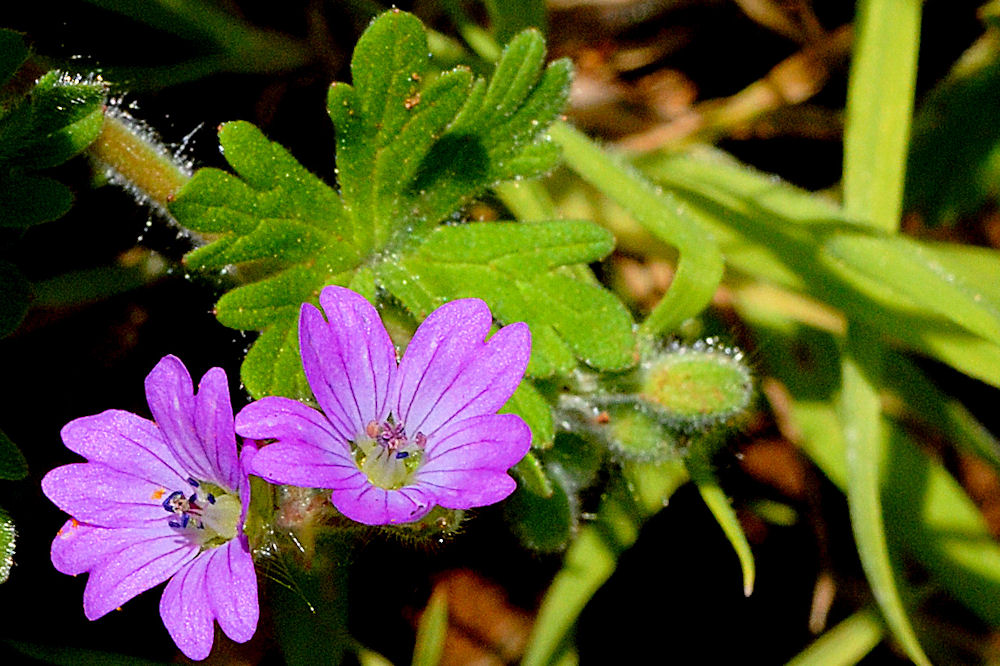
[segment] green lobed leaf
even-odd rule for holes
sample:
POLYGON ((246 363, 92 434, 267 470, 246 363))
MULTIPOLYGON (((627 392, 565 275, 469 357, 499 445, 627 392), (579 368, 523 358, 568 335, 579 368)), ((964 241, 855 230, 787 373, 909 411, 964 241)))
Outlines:
POLYGON ((501 181, 535 175, 553 167, 557 155, 551 148, 535 142, 564 106, 571 72, 567 61, 558 61, 544 68, 544 39, 535 31, 524 31, 507 46, 489 84, 462 68, 446 72, 425 84, 427 59, 426 33, 415 16, 395 11, 378 18, 359 41, 352 63, 354 85, 333 84, 328 97, 328 110, 337 129, 338 167, 343 195, 357 218, 366 220, 374 247, 384 246, 394 235, 416 226, 435 223, 447 217, 476 194, 501 181))
POLYGON ((551 410, 549 404, 530 380, 523 380, 506 404, 500 409, 498 413, 517 413, 523 418, 530 428, 532 433, 532 448, 537 449, 546 449, 552 446, 554 435, 554 428, 551 410))
MULTIPOLYGON (((220 129, 220 144, 235 175, 212 169, 199 170, 169 208, 187 228, 218 235, 215 241, 186 255, 186 264, 200 270, 219 270, 228 265, 253 262, 258 280, 221 297, 216 309, 219 320, 230 327, 264 331, 248 355, 241 375, 253 396, 290 391, 302 396, 302 373, 289 356, 295 348, 294 313, 328 284, 345 284, 374 300, 385 295, 375 291, 376 281, 401 301, 419 321, 446 298, 459 297, 448 280, 439 280, 432 294, 419 291, 406 271, 393 266, 399 255, 418 256, 426 228, 450 216, 472 197, 499 181, 542 173, 556 162, 557 150, 540 138, 566 101, 570 68, 565 60, 544 67, 545 44, 538 32, 526 31, 511 41, 489 84, 461 67, 438 75, 428 72, 427 37, 418 18, 395 9, 376 18, 358 42, 352 62, 353 85, 334 83, 328 94, 328 110, 336 128, 339 193, 301 167, 284 148, 272 143, 248 122, 227 123, 220 129)), ((609 367, 625 365, 621 327, 628 315, 614 297, 591 284, 580 284, 550 270, 565 263, 590 261, 610 251, 610 238, 604 234, 601 253, 586 252, 577 259, 570 247, 547 262, 537 257, 527 263, 536 276, 509 261, 499 267, 519 274, 521 286, 541 289, 541 294, 509 306, 502 301, 511 291, 490 285, 498 299, 486 297, 499 321, 527 320, 521 313, 530 311, 538 322, 542 298, 566 291, 571 306, 605 316, 604 328, 589 332, 580 317, 566 312, 536 336, 537 362, 543 374, 575 366, 574 354, 609 367), (608 350, 599 345, 600 335, 616 327, 611 337, 618 346, 608 350)), ((533 248, 518 248, 519 259, 528 258, 533 248)), ((551 427, 534 418, 542 434, 551 427)), ((483 296, 471 284, 469 296, 483 296)))
POLYGON ((29 55, 29 49, 25 43, 23 34, 9 29, 0 29, 0 85, 5 84, 15 73, 27 59, 29 55))
POLYGON ((28 303, 31 292, 31 287, 28 281, 16 266, 6 261, 0 260, 0 338, 7 336, 17 329, 28 310, 28 303))
POLYGON ((96 139, 103 123, 103 106, 107 95, 103 83, 83 81, 57 71, 50 71, 37 81, 28 98, 0 120, 0 162, 23 169, 39 169, 58 165, 78 154, 96 139))
POLYGON ((35 174, 35 170, 59 165, 79 153, 95 140, 103 124, 103 107, 107 91, 102 83, 77 80, 53 70, 40 78, 26 98, 0 117, 0 227, 24 227, 58 218, 68 211, 72 203, 72 194, 66 186, 46 176, 35 174))
POLYGON ((598 260, 613 248, 613 238, 604 230, 588 222, 557 221, 531 224, 487 223, 440 227, 429 233, 416 250, 377 265, 377 280, 420 319, 446 300, 474 296, 484 299, 500 322, 525 321, 532 330, 532 353, 528 374, 541 377, 573 369, 577 357, 593 367, 610 370, 622 369, 633 363, 634 342, 631 319, 623 305, 611 293, 596 285, 584 283, 558 270, 559 265, 598 260))

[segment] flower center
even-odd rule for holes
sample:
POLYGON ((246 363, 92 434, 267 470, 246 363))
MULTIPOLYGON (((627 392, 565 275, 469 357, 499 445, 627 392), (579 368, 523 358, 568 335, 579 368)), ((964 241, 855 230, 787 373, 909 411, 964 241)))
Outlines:
POLYGON ((391 416, 382 423, 372 421, 366 426, 365 433, 351 444, 356 464, 368 477, 373 484, 384 489, 397 489, 408 484, 410 478, 419 466, 426 443, 426 437, 418 432, 412 439, 408 438, 403 423, 395 423, 391 416))
POLYGON ((228 493, 213 484, 201 482, 189 477, 187 481, 189 488, 184 490, 175 490, 163 499, 162 508, 172 515, 168 522, 171 527, 198 541, 204 549, 221 545, 236 536, 241 512, 241 503, 238 495, 228 493))

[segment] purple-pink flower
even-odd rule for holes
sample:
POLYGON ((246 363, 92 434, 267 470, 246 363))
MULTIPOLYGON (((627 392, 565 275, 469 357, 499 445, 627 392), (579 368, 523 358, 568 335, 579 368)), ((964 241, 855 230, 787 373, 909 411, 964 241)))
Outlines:
POLYGON ((118 409, 71 421, 61 432, 65 445, 88 461, 58 467, 47 474, 41 484, 46 496, 71 516, 52 543, 51 557, 56 570, 73 575, 89 572, 83 600, 86 617, 94 621, 135 596, 169 579, 160 602, 160 616, 174 641, 189 659, 205 659, 212 649, 215 619, 230 638, 243 643, 254 635, 259 615, 256 574, 243 526, 251 495, 246 469, 257 449, 253 444, 244 444, 242 458, 238 456, 226 373, 219 367, 206 372, 195 395, 190 374, 178 358, 166 355, 145 379, 146 396, 155 422, 118 409))
POLYGON ((508 324, 484 342, 493 320, 485 302, 471 298, 449 302, 431 313, 415 332, 398 367, 395 348, 375 309, 363 297, 347 289, 330 286, 321 291, 320 300, 326 320, 317 308, 304 303, 299 321, 299 340, 306 377, 322 412, 287 398, 268 397, 246 406, 236 417, 236 429, 244 437, 277 441, 261 448, 251 464, 251 472, 275 483, 330 489, 332 502, 345 517, 366 524, 406 523, 420 519, 437 505, 454 510, 489 505, 507 497, 517 485, 506 471, 523 458, 530 448, 531 431, 518 415, 496 413, 514 392, 522 378, 530 355, 530 334, 526 323, 508 324))

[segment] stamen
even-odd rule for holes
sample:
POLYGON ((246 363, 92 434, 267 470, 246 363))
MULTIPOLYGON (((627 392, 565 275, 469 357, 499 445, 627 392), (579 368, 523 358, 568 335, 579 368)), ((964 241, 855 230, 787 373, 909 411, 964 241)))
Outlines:
POLYGON ((206 498, 209 504, 215 504, 215 498, 213 494, 209 493, 206 498))
POLYGON ((195 488, 199 487, 199 483, 194 479, 190 477, 186 480, 188 484, 195 488))
POLYGON ((188 502, 184 499, 182 491, 174 491, 163 501, 162 505, 165 510, 170 513, 176 513, 180 510, 184 510, 183 504, 188 502), (176 501, 179 497, 181 501, 176 501))
POLYGON ((409 452, 402 451, 397 453, 396 454, 396 459, 404 459, 408 457, 409 456, 409 452))

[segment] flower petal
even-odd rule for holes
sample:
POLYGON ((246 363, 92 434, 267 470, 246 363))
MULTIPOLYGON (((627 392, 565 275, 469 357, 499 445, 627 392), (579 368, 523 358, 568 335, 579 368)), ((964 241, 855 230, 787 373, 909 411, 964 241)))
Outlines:
POLYGON ((51 559, 55 568, 63 574, 76 575, 90 571, 102 562, 134 542, 160 537, 174 537, 173 530, 166 524, 148 528, 107 528, 81 523, 74 519, 70 519, 61 528, 53 541, 51 549, 51 559))
POLYGON ((99 414, 75 419, 62 428, 61 434, 63 441, 68 448, 93 462, 99 462, 113 469, 142 477, 169 487, 178 487, 187 480, 182 474, 180 465, 168 447, 162 432, 155 423, 131 413, 119 410, 108 410, 99 414))
POLYGON ((389 386, 396 370, 395 349, 374 307, 363 297, 350 290, 330 285, 321 292, 320 301, 328 321, 311 305, 304 304, 300 316, 299 339, 305 374, 320 405, 339 434, 346 440, 354 440, 371 420, 382 420, 386 410, 389 386))
POLYGON ((158 524, 166 524, 168 516, 162 505, 162 498, 178 488, 161 485, 157 482, 112 469, 100 463, 77 463, 54 468, 42 479, 42 488, 45 495, 61 509, 82 522, 110 528, 148 526, 158 524))
POLYGON ((236 642, 246 642, 254 635, 259 617, 257 581, 251 554, 244 539, 234 539, 204 555, 209 559, 206 576, 207 595, 213 613, 226 635, 236 642))
POLYGON ((221 368, 215 367, 206 372, 199 384, 198 392, 195 397, 195 424, 197 437, 207 455, 213 475, 203 479, 217 483, 225 489, 234 492, 238 490, 240 481, 240 470, 234 430, 234 420, 226 372, 221 368))
POLYGON ((250 403, 238 413, 235 420, 237 433, 246 438, 261 439, 275 439, 283 443, 311 446, 332 450, 342 449, 346 442, 326 417, 320 412, 297 401, 282 397, 265 397, 260 400, 250 403))
POLYGON ((493 504, 507 498, 517 487, 516 481, 506 473, 492 470, 446 470, 420 474, 419 486, 433 493, 436 503, 444 507, 454 509, 465 509, 493 504))
POLYGON ((476 299, 465 299, 446 304, 433 312, 419 327, 409 345, 400 366, 396 402, 399 417, 410 434, 421 432, 429 437, 439 428, 452 421, 496 412, 511 396, 522 378, 530 355, 530 331, 525 323, 515 323, 502 328, 487 343, 483 342, 492 320, 486 304, 476 299))
POLYGON ((365 524, 373 525, 406 523, 418 520, 426 515, 435 505, 434 497, 422 488, 415 486, 409 486, 396 490, 386 490, 373 485, 362 474, 363 485, 355 488, 335 489, 331 492, 331 501, 340 512, 349 519, 365 524))
POLYGON ((488 414, 448 424, 428 439, 424 458, 417 475, 418 481, 426 472, 445 472, 452 470, 488 469, 499 471, 505 471, 520 461, 530 449, 531 435, 530 429, 520 416, 513 414, 488 414))
POLYGON ((358 487, 362 480, 367 483, 367 477, 360 470, 346 451, 333 451, 312 446, 278 442, 261 448, 251 461, 251 472, 273 483, 293 485, 310 488, 323 488, 358 487))
POLYGON ((83 603, 87 619, 94 620, 119 607, 126 601, 171 577, 198 556, 199 547, 188 539, 176 534, 166 534, 158 530, 147 530, 143 533, 137 530, 121 550, 111 553, 92 569, 84 592, 83 603))
POLYGON ((195 422, 195 400, 192 380, 186 368, 178 358, 168 355, 163 358, 146 377, 145 386, 148 404, 156 422, 164 433, 167 444, 181 465, 183 471, 199 479, 207 480, 214 476, 212 461, 214 456, 199 439, 195 422))
POLYGON ((172 578, 166 587, 160 601, 159 608, 161 617, 168 632, 176 644, 187 657, 194 660, 203 660, 210 654, 214 638, 214 628, 213 617, 209 601, 206 580, 207 570, 211 557, 203 556, 197 558, 172 578))
POLYGON ((418 422, 422 423, 434 401, 462 370, 468 359, 482 345, 492 323, 492 317, 487 305, 479 299, 462 299, 449 302, 434 310, 418 328, 408 345, 401 362, 395 383, 392 388, 390 402, 394 415, 408 425, 408 432, 415 434, 418 422))
POLYGON ((488 414, 446 425, 428 441, 426 456, 414 479, 417 485, 433 493, 438 504, 448 508, 463 509, 491 504, 504 499, 516 488, 516 482, 504 472, 523 458, 530 448, 531 431, 519 416, 511 414, 488 414))

